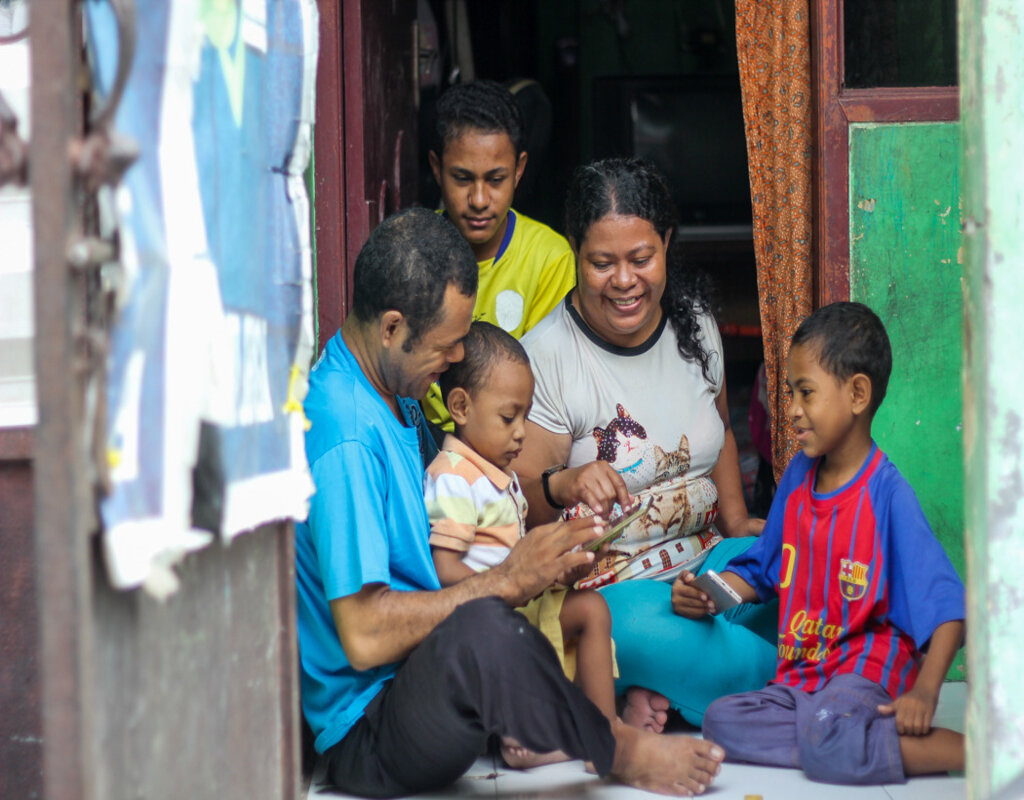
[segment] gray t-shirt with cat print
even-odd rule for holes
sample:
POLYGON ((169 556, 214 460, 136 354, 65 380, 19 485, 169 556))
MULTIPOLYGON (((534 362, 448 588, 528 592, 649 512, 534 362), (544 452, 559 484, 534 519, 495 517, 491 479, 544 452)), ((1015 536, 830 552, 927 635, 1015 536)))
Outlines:
POLYGON ((608 461, 623 477, 631 494, 660 481, 685 474, 692 478, 709 474, 716 463, 724 441, 724 426, 714 403, 723 383, 722 343, 714 318, 705 313, 698 317, 705 350, 710 354, 711 385, 704 378, 699 364, 682 359, 678 351, 674 331, 665 318, 647 341, 631 349, 608 344, 591 331, 570 303, 571 295, 520 340, 531 358, 536 385, 530 420, 553 433, 570 434, 573 441, 567 466, 575 467, 600 458, 608 461))

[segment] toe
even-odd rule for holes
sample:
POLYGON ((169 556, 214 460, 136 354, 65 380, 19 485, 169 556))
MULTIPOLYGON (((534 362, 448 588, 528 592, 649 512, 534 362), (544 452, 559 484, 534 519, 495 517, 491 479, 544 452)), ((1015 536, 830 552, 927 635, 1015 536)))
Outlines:
POLYGON ((659 712, 667 712, 670 707, 670 702, 667 697, 650 691, 648 701, 652 709, 659 712))

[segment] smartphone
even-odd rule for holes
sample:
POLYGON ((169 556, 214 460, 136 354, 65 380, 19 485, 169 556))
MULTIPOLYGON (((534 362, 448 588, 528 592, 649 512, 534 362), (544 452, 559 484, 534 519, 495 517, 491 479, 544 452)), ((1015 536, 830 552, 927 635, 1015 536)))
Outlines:
POLYGON ((715 614, 719 614, 736 606, 743 602, 739 594, 732 589, 719 574, 711 569, 696 577, 690 585, 705 593, 714 604, 716 609, 715 614))
POLYGON ((653 502, 653 497, 647 497, 631 512, 621 515, 610 522, 610 527, 598 538, 583 546, 586 550, 595 552, 621 536, 630 524, 644 515, 650 508, 653 502))

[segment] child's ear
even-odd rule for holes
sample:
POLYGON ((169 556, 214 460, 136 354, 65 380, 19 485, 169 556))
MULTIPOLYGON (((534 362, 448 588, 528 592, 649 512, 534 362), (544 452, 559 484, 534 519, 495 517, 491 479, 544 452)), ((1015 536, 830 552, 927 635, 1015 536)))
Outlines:
POLYGON ((428 162, 436 182, 440 185, 441 181, 441 161, 435 150, 430 150, 428 153, 428 162))
POLYGON ((470 399, 467 391, 462 387, 455 387, 449 392, 446 404, 453 421, 457 425, 464 425, 467 419, 468 407, 470 403, 470 399))
POLYGON ((515 172, 514 178, 515 182, 514 187, 517 187, 522 178, 527 162, 527 151, 522 151, 519 155, 516 161, 515 172))
POLYGON ((872 387, 870 378, 866 375, 862 373, 857 373, 850 380, 850 390, 852 394, 852 405, 854 413, 859 414, 864 412, 870 405, 872 397, 872 387))

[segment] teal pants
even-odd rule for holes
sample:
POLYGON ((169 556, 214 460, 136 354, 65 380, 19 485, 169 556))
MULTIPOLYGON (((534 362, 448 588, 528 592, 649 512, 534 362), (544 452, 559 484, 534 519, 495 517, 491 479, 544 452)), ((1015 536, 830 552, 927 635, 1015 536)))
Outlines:
MULTIPOLYGON (((676 615, 671 608, 671 583, 651 580, 626 580, 600 589, 610 608, 620 678, 615 682, 618 695, 635 685, 663 694, 688 723, 700 728, 706 707, 714 700, 726 695, 763 688, 775 674, 777 649, 778 600, 765 604, 744 604, 718 616, 692 620, 676 615)), ((697 573, 710 569, 721 572, 732 557, 746 550, 755 541, 754 537, 724 539, 711 552, 697 573)))

